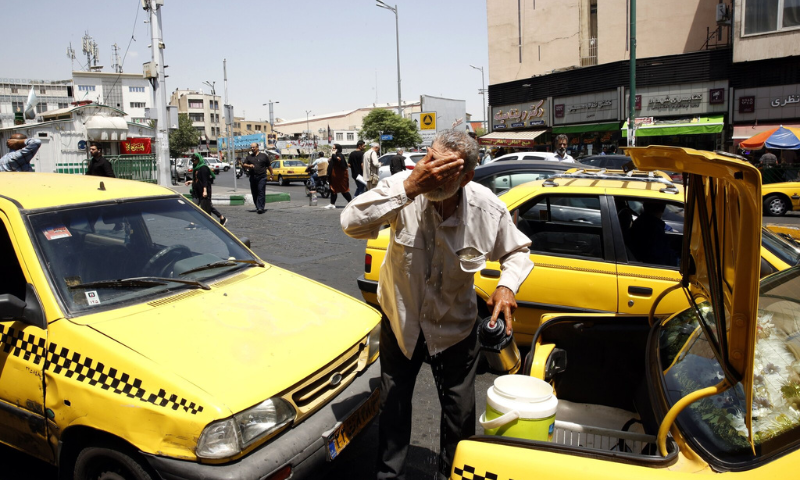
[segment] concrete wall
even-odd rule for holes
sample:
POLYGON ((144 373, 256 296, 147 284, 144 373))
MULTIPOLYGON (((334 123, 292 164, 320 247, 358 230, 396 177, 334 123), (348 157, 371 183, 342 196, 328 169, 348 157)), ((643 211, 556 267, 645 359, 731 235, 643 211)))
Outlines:
POLYGON ((736 0, 734 12, 734 39, 733 62, 740 62, 752 61, 790 56, 800 55, 800 29, 796 28, 769 33, 744 35, 743 13, 744 1, 736 0))
MULTIPOLYGON (((581 39, 587 41, 588 35, 581 31, 581 25, 590 25, 585 16, 589 10, 590 0, 540 0, 519 3, 515 0, 489 0, 487 4, 487 13, 489 44, 489 84, 497 84, 549 73, 557 69, 581 66, 581 39), (520 63, 519 28, 522 24, 522 60, 520 63)), ((637 1, 637 58, 643 58, 700 51, 705 43, 708 28, 716 29, 715 12, 717 2, 708 0, 637 1)), ((628 0, 597 0, 597 47, 598 65, 628 59, 628 0)))

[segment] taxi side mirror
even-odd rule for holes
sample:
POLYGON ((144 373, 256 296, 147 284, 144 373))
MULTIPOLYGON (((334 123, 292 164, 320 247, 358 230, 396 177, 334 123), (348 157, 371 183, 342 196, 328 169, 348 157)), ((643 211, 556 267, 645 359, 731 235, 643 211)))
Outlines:
POLYGON ((249 238, 247 237, 242 237, 238 239, 241 241, 249 250, 251 247, 251 242, 249 238))
POLYGON ((15 320, 44 329, 46 328, 46 322, 43 308, 36 292, 32 284, 26 284, 25 301, 11 294, 4 294, 0 295, 0 320, 15 320))
POLYGON ((27 306, 26 302, 11 294, 2 294, 0 297, 0 320, 16 320, 21 319, 24 315, 25 307, 27 306))

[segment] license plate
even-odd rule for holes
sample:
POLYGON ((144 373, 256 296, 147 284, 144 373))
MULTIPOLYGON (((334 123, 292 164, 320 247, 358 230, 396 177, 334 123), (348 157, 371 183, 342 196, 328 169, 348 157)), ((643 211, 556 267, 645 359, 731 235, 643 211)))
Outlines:
POLYGON ((350 442, 377 413, 379 409, 380 390, 376 389, 367 400, 363 403, 342 422, 340 422, 326 438, 328 449, 328 461, 332 460, 338 456, 341 452, 350 442))

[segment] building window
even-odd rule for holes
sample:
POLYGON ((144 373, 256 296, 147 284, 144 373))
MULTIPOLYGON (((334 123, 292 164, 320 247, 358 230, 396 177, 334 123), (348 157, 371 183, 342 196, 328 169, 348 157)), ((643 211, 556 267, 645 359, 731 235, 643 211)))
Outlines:
POLYGON ((135 117, 131 119, 134 123, 143 124, 147 124, 148 122, 146 118, 140 117, 135 117))
POLYGON ((23 102, 19 101, 13 101, 12 104, 12 108, 13 112, 22 112, 24 107, 24 106, 23 102))
POLYGON ((36 111, 37 113, 41 113, 47 111, 47 104, 43 102, 39 102, 36 107, 36 111))
POLYGON ((19 88, 16 86, 11 86, 11 93, 14 94, 18 94, 19 92, 19 88))
POLYGON ((201 135, 204 135, 205 133, 205 127, 203 126, 196 126, 195 128, 197 132, 201 135))
POLYGON ((214 100, 210 101, 210 108, 214 110, 218 110, 218 101, 212 101, 214 100))
POLYGON ((354 133, 347 133, 347 140, 349 141, 353 141, 354 139, 354 133))
POLYGON ((130 102, 130 108, 145 108, 145 102, 130 102))
POLYGON ((204 114, 202 113, 189 113, 189 117, 192 122, 204 122, 204 114))
POLYGON ((252 130, 252 124, 247 124, 247 128, 245 128, 249 131, 252 130))
POLYGON ((188 108, 198 109, 202 109, 203 107, 203 100, 188 100, 188 108))
POLYGON ((342 141, 344 137, 343 138, 343 133, 339 132, 338 131, 335 135, 337 141, 342 141))
POLYGON ((58 103, 58 108, 61 109, 67 108, 69 107, 69 103, 61 102, 58 103))
POLYGON ((136 92, 143 93, 145 92, 145 87, 138 87, 130 86, 129 88, 129 92, 134 93, 136 92))
POLYGON ((787 28, 792 28, 800 26, 800 1, 796 0, 746 0, 744 7, 744 11, 745 22, 744 31, 745 35, 763 33, 777 31, 787 28))
POLYGON ((78 89, 79 91, 88 92, 94 92, 95 90, 95 86, 93 85, 78 85, 78 89))
POLYGON ((47 87, 42 86, 40 87, 39 88, 39 94, 41 94, 43 95, 47 93, 46 88, 47 87))
POLYGON ((256 125, 255 128, 256 131, 261 131, 261 125, 256 125))

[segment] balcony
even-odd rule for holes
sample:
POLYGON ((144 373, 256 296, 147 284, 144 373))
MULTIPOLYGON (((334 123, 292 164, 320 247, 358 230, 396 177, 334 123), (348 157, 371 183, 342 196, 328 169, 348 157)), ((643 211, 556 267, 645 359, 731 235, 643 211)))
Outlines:
POLYGON ((590 66, 594 66, 598 64, 597 49, 597 37, 593 37, 589 39, 589 43, 587 51, 587 56, 582 56, 580 60, 580 66, 583 67, 590 66))

